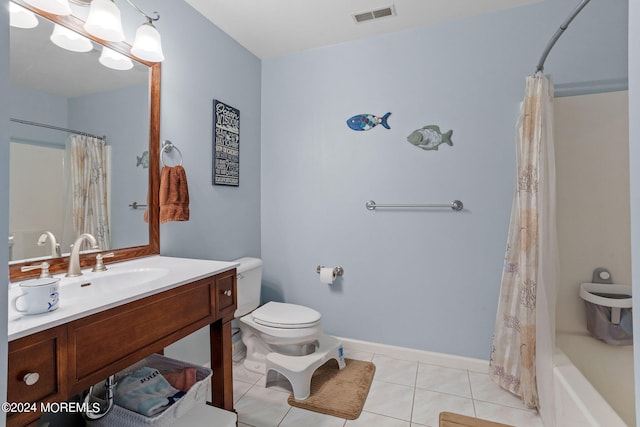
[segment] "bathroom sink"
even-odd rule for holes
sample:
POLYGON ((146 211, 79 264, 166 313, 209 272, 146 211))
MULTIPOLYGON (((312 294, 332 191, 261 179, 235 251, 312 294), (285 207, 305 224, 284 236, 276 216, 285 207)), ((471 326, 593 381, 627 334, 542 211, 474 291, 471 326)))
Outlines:
POLYGON ((107 294, 111 295, 125 290, 129 291, 148 284, 168 275, 169 269, 152 267, 150 268, 137 268, 118 270, 110 270, 105 272, 87 273, 79 277, 69 278, 63 278, 60 284, 60 295, 62 300, 71 300, 89 297, 96 297, 107 294))

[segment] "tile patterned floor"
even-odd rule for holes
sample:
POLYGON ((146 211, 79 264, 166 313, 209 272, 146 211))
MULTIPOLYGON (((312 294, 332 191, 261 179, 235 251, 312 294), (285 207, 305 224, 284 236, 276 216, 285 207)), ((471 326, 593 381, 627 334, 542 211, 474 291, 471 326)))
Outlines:
POLYGON ((438 416, 441 411, 449 411, 521 427, 544 427, 537 413, 526 409, 519 399, 502 390, 489 379, 487 374, 460 369, 454 369, 412 361, 402 360, 379 354, 351 350, 345 346, 345 357, 375 362, 376 373, 362 413, 358 419, 351 421, 292 407, 286 402, 290 392, 289 383, 285 380, 264 388, 265 377, 246 370, 241 364, 234 364, 234 398, 240 427, 288 427, 292 426, 321 427, 438 427, 438 416))

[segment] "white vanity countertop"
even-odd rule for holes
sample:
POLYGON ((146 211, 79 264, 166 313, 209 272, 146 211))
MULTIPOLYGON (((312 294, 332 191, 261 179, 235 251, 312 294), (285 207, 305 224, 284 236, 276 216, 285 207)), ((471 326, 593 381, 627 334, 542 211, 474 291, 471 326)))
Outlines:
POLYGON ((72 278, 65 278, 64 273, 53 277, 60 277, 59 308, 51 312, 33 315, 23 315, 12 308, 11 300, 21 293, 18 281, 9 285, 8 340, 10 341, 102 311, 177 287, 203 278, 230 270, 238 266, 238 263, 161 256, 157 255, 118 263, 107 264, 107 272, 91 272, 90 268, 83 271, 83 276, 72 278), (147 271, 155 273, 152 280, 129 286, 125 281, 101 284, 97 294, 94 286, 89 297, 83 297, 80 290, 80 283, 89 283, 92 279, 101 280, 112 276, 116 279, 120 273, 124 277, 129 273, 141 273, 142 277, 147 271), (163 273, 158 277, 158 272, 163 273))

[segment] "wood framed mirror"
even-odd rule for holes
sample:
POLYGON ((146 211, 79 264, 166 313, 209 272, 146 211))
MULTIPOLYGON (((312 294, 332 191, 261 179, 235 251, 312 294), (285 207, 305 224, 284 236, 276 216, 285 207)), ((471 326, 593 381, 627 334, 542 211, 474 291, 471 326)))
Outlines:
MULTIPOLYGON (((109 199, 118 201, 117 208, 122 212, 112 216, 118 218, 118 224, 112 224, 110 228, 134 224, 141 237, 130 241, 122 238, 114 240, 111 248, 101 248, 97 251, 88 251, 80 256, 81 267, 85 268, 94 265, 96 254, 113 252, 114 256, 105 261, 115 262, 159 254, 160 250, 159 225, 159 202, 158 198, 160 167, 160 96, 161 64, 140 60, 130 53, 131 46, 126 43, 113 43, 98 39, 85 31, 83 27, 84 21, 74 15, 64 16, 53 15, 35 8, 20 0, 10 0, 14 3, 36 14, 38 20, 52 28, 56 25, 62 26, 91 40, 95 47, 92 52, 84 53, 68 52, 56 46, 61 55, 77 54, 93 58, 97 63, 99 54, 98 50, 104 46, 129 58, 134 62, 138 72, 148 77, 143 93, 144 105, 148 106, 148 110, 143 112, 144 122, 143 137, 136 139, 138 159, 127 153, 126 166, 115 164, 115 154, 111 173, 116 177, 111 183, 113 193, 126 186, 121 183, 122 168, 148 178, 147 183, 141 182, 142 191, 138 191, 135 199, 129 199, 129 204, 123 202, 122 197, 109 195, 109 199), (143 209, 137 209, 133 204, 147 204, 146 218, 148 222, 143 221, 143 209), (148 164, 148 168, 142 168, 148 164)), ((23 272, 21 267, 47 262, 51 273, 55 274, 67 271, 70 248, 65 244, 61 249, 61 255, 42 256, 18 258, 9 262, 10 281, 14 281, 39 276, 39 270, 23 272)), ((12 28, 11 39, 12 63, 20 63, 24 70, 36 69, 43 73, 51 74, 50 67, 36 61, 32 64, 14 61, 14 28, 12 28)), ((32 196, 32 205, 17 214, 21 216, 32 210, 48 209, 45 202, 32 196)), ((23 55, 28 59, 41 59, 40 49, 23 55)), ((119 138, 111 138, 106 129, 95 130, 106 137, 107 144, 119 138)), ((82 86, 77 76, 71 76, 71 85, 82 86)), ((25 172, 36 174, 36 168, 27 166, 25 172)), ((124 84, 117 90, 127 92, 128 88, 124 84)), ((51 44, 50 40, 42 40, 40 45, 51 44)), ((124 78, 127 71, 115 71, 124 78)), ((39 108, 27 107, 24 111, 35 111, 39 108)), ((12 74, 22 74, 20 69, 12 70, 12 74)), ((29 181, 26 188, 37 185, 29 181)), ((20 28, 19 31, 28 32, 32 30, 20 28)), ((72 129, 76 129, 83 126, 76 124, 72 129)), ((43 123, 47 121, 39 118, 38 122, 43 123)), ((123 111, 127 103, 121 103, 123 111)), ((39 106, 43 111, 47 106, 39 106)), ((21 194, 26 194, 23 187, 21 194)))

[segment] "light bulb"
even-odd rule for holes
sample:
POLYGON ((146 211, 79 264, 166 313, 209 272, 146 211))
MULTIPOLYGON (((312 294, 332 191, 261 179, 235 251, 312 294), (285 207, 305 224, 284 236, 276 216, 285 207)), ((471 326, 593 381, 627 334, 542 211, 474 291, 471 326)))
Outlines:
POLYGON ((93 0, 91 4, 88 17, 84 25, 85 30, 91 34, 99 38, 107 41, 118 42, 125 40, 122 25, 120 11, 113 1, 109 0, 93 0))
POLYGON ((93 50, 93 45, 89 39, 75 32, 56 24, 50 38, 51 41, 58 46, 71 51, 78 52, 87 52, 93 50))
POLYGON ((102 52, 99 61, 102 65, 115 70, 128 70, 133 68, 133 64, 132 60, 128 57, 105 46, 102 48, 102 52))
POLYGON ((23 28, 27 29, 36 27, 38 24, 38 20, 35 14, 21 6, 11 2, 9 3, 10 15, 10 26, 18 28, 23 28))
POLYGON ((164 55, 162 49, 160 33, 157 30, 149 21, 139 27, 136 32, 135 40, 132 48, 131 53, 140 59, 152 62, 162 62, 164 59, 164 55))

